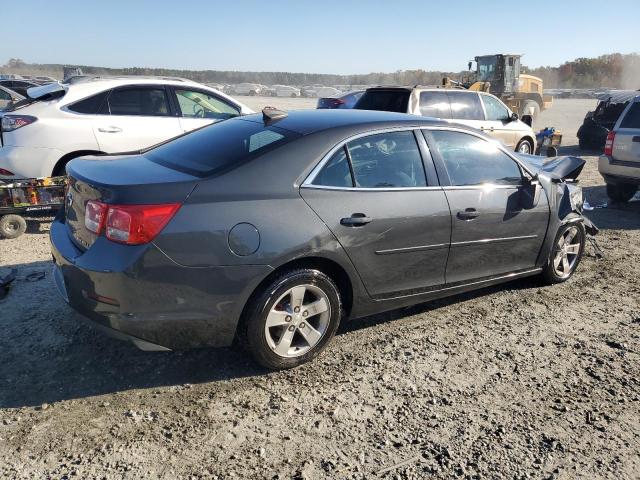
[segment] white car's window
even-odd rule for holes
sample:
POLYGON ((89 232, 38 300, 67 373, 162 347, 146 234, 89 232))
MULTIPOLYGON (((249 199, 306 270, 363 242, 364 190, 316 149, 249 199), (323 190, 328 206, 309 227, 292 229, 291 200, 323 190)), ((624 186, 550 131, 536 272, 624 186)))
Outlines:
POLYGON ((631 106, 622 120, 619 128, 627 128, 640 129, 640 102, 634 102, 631 106))
POLYGON ((106 98, 110 91, 105 91, 79 101, 72 104, 68 106, 69 110, 74 112, 86 114, 91 114, 104 113, 109 114, 108 109, 100 109, 105 103, 106 98))
POLYGON ((347 146, 354 174, 356 187, 373 188, 404 187, 426 187, 426 176, 419 149, 416 140, 412 131, 401 131, 376 134, 351 141, 347 146))
POLYGON ((450 100, 452 119, 469 120, 484 120, 484 115, 478 94, 470 92, 464 92, 450 91, 448 94, 450 100))
POLYGON ((5 91, 4 90, 0 90, 0 100, 2 100, 11 101, 12 99, 11 95, 5 91))
POLYGON ((443 161, 451 182, 452 186, 471 186, 487 184, 510 185, 522 185, 522 174, 520 168, 515 161, 503 152, 493 143, 469 134, 459 132, 442 130, 434 130, 431 134, 435 142, 435 146, 443 161))
POLYGON ((420 111, 423 116, 425 116, 446 119, 451 119, 451 109, 448 96, 446 92, 424 91, 420 93, 420 111))
POLYGON ((238 108, 229 104, 214 96, 202 92, 182 89, 176 89, 175 91, 181 111, 183 117, 196 118, 225 119, 236 116, 240 113, 238 108))
POLYGON ((148 88, 129 88, 114 90, 109 97, 108 102, 111 115, 136 116, 165 116, 169 115, 169 110, 167 97, 164 88, 148 88))
POLYGON ((504 104, 497 99, 491 96, 487 95, 481 95, 482 100, 484 104, 486 112, 486 120, 491 121, 503 121, 508 119, 510 115, 508 110, 504 104))

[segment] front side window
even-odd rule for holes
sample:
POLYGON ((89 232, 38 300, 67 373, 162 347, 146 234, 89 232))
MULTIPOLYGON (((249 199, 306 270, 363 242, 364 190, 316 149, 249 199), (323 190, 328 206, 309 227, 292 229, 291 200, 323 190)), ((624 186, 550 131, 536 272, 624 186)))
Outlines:
POLYGON ((239 109, 228 104, 215 96, 199 91, 176 89, 175 91, 181 111, 183 117, 194 118, 203 118, 221 120, 230 118, 239 115, 239 109))
POLYGON ((478 93, 450 91, 448 95, 450 102, 452 119, 469 120, 483 120, 484 116, 478 93))
POLYGON ((448 96, 446 92, 424 91, 420 93, 420 111, 423 116, 425 116, 446 119, 451 119, 451 109, 448 96))
POLYGON ((322 186, 341 187, 346 188, 353 187, 353 182, 350 169, 349 162, 346 152, 346 147, 343 147, 335 152, 316 177, 312 183, 314 185, 322 186))
POLYGON ((421 187, 426 186, 426 178, 421 156, 416 140, 412 131, 401 131, 376 134, 351 141, 347 146, 352 165, 356 187, 375 188, 421 187))
POLYGON ((510 116, 507 107, 500 101, 496 98, 488 95, 481 95, 482 100, 484 104, 486 113, 486 120, 491 121, 504 121, 508 120, 510 116))
POLYGON ((631 106, 621 122, 620 128, 629 128, 640 129, 640 102, 634 102, 631 106))
POLYGON ((494 143, 466 133, 443 130, 434 130, 431 134, 435 142, 435 146, 443 161, 451 182, 452 186, 474 186, 486 184, 509 185, 522 185, 522 174, 520 168, 515 161, 497 147, 494 143))
POLYGON ((164 88, 127 88, 113 91, 109 97, 108 101, 109 109, 111 115, 136 116, 165 116, 169 115, 169 110, 167 97, 164 88))
POLYGON ((478 59, 478 81, 492 81, 494 78, 496 70, 497 61, 495 57, 491 57, 493 58, 478 59))

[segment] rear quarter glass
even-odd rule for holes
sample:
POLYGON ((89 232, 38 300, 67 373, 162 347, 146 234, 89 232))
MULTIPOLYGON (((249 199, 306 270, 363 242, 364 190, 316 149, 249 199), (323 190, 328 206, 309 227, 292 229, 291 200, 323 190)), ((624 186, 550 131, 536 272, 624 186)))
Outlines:
POLYGON ((621 119, 620 128, 640 129, 640 102, 638 100, 632 104, 622 120, 621 119))
POLYGON ((147 159, 167 167, 202 178, 221 174, 277 148, 283 146, 302 135, 273 126, 267 126, 262 123, 237 119, 232 119, 217 123, 176 139, 151 150, 143 154, 147 159))

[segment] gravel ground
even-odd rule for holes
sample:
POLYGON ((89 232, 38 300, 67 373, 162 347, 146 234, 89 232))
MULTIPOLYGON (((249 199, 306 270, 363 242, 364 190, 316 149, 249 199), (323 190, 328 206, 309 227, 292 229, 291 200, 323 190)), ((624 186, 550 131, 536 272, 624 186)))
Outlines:
MULTIPOLYGON (((310 364, 292 371, 272 373, 258 369, 236 350, 225 349, 175 353, 145 353, 93 331, 56 296, 50 273, 47 218, 32 222, 30 232, 18 240, 0 240, 0 273, 10 266, 18 267, 18 279, 0 308, 0 478, 254 478, 258 479, 321 478, 533 478, 548 479, 639 478, 640 466, 640 301, 640 200, 623 207, 596 208, 588 214, 603 229, 598 240, 607 257, 597 261, 590 247, 574 278, 563 285, 540 288, 533 279, 520 281, 345 324, 324 355, 310 364), (46 273, 40 281, 32 272, 46 273)), ((568 100, 558 102, 538 123, 560 126, 565 133, 564 153, 576 153, 575 130, 592 101, 568 100)), ((596 205, 606 202, 595 156, 590 156, 582 180, 589 203, 596 205)), ((252 108, 260 108, 261 98, 250 98, 252 108)), ((295 101, 287 99, 277 106, 291 108, 295 101)))

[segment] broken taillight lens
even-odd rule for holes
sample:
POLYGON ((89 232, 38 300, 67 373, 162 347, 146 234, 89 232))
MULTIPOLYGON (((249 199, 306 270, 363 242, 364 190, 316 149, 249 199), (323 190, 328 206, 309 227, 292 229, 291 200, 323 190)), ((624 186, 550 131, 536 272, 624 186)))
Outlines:
POLYGON ((616 133, 614 131, 610 131, 607 136, 604 149, 604 154, 610 156, 614 155, 613 154, 613 147, 616 133))

